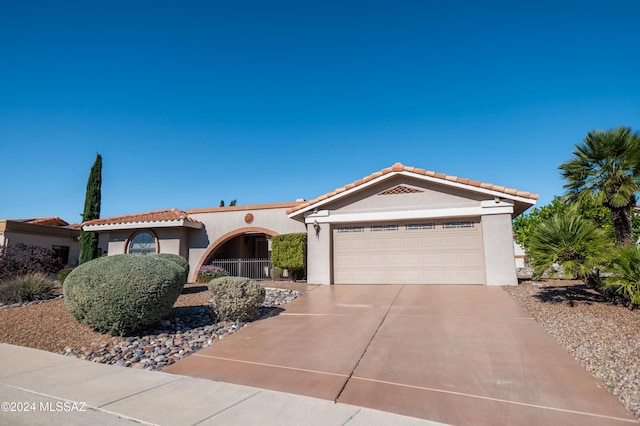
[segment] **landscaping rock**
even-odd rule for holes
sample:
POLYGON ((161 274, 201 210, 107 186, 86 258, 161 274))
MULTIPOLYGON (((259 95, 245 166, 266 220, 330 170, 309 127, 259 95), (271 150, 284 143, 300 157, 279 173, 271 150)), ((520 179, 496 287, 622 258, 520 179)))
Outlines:
MULTIPOLYGON (((161 322, 159 329, 149 330, 141 336, 114 337, 111 341, 111 346, 107 343, 98 344, 79 350, 74 350, 70 347, 66 347, 62 353, 66 355, 98 362, 120 366, 153 371, 158 371, 203 348, 214 344, 216 340, 221 339, 240 330, 248 324, 243 322, 214 322, 210 307, 204 306, 180 307, 179 315, 161 322)), ((278 307, 290 302, 301 295, 300 291, 267 288, 265 300, 259 311, 258 319, 274 315, 279 311, 278 307)))

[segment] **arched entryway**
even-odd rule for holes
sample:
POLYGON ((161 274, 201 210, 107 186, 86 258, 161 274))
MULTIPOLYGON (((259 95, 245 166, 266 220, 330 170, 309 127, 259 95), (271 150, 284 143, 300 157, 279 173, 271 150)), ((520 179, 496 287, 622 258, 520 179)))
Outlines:
POLYGON ((256 279, 270 279, 272 268, 270 260, 271 246, 271 238, 279 233, 265 228, 254 227, 238 228, 222 236, 209 246, 199 263, 193 277, 197 279, 197 273, 203 265, 212 264, 224 268, 231 276, 244 276, 256 279))

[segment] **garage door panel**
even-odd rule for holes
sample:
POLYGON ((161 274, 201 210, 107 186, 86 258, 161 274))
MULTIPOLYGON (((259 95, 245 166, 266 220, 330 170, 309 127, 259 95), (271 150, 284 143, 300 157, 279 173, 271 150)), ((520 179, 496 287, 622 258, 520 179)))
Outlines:
POLYGON ((424 255, 417 253, 407 253, 404 257, 404 261, 406 265, 419 264, 423 262, 424 256, 424 255))
MULTIPOLYGON (((445 267, 459 267, 463 264, 461 260, 461 257, 459 253, 443 253, 442 258, 441 265, 445 267)), ((456 271, 452 271, 450 272, 454 272, 456 271)))
POLYGON ((460 237, 455 235, 453 236, 444 236, 440 238, 439 243, 439 247, 441 250, 454 249, 458 249, 462 246, 460 237))
POLYGON ((368 267, 370 264, 370 260, 368 256, 362 255, 354 255, 352 258, 352 262, 355 267, 368 267))
POLYGON ((413 250, 422 248, 424 245, 423 240, 418 238, 406 238, 403 242, 403 248, 407 250, 413 250))
POLYGON ((460 254, 462 263, 464 265, 469 265, 478 266, 482 265, 483 261, 483 259, 480 253, 472 252, 464 252, 460 254))
POLYGON ((390 238, 382 240, 384 241, 384 242, 383 246, 387 249, 393 250, 396 249, 402 249, 403 247, 403 240, 400 238, 390 238))
POLYGON ((435 254, 424 254, 422 257, 423 270, 428 270, 429 267, 431 267, 431 271, 433 271, 433 267, 439 267, 439 266, 442 262, 441 256, 439 252, 435 254))
POLYGON ((465 226, 445 228, 444 221, 434 223, 434 227, 427 229, 410 229, 403 224, 370 224, 354 225, 363 232, 340 232, 336 226, 333 232, 334 262, 333 279, 336 284, 478 284, 484 284, 484 262, 482 236, 479 219, 475 219, 471 228, 466 221, 465 226))
POLYGON ((421 248, 424 250, 428 250, 437 251, 441 248, 440 239, 438 235, 432 235, 430 236, 424 236, 420 238, 421 244, 421 248))

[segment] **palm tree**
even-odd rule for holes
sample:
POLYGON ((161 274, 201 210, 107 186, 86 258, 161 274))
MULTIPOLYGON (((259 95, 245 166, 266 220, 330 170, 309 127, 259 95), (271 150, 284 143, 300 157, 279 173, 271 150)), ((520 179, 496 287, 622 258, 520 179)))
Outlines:
POLYGON ((640 306, 640 249, 637 247, 623 247, 618 249, 617 257, 608 270, 613 275, 606 280, 605 288, 612 288, 625 297, 630 301, 632 305, 640 306))
POLYGON ((611 260, 614 244, 604 230, 600 229, 595 222, 584 218, 578 211, 576 207, 571 207, 567 212, 555 214, 542 222, 535 225, 530 236, 526 251, 531 260, 531 264, 534 269, 534 279, 539 279, 544 273, 553 276, 559 272, 558 266, 567 274, 590 283, 611 260))
POLYGON ((587 197, 593 197, 597 203, 609 209, 611 213, 616 239, 619 246, 628 246, 633 244, 632 221, 632 211, 636 203, 636 194, 640 189, 640 135, 627 127, 619 127, 605 131, 593 131, 588 133, 581 145, 575 145, 574 158, 559 166, 562 177, 568 181, 564 186, 567 190, 569 199, 578 201, 587 197))

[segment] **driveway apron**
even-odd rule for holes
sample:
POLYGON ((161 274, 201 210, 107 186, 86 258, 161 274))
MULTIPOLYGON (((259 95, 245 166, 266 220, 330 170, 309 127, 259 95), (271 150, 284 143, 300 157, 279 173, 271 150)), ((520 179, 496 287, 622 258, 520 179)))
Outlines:
POLYGON ((166 368, 165 372, 240 384, 314 397, 451 424, 594 425, 636 423, 631 414, 562 348, 503 290, 497 287, 434 285, 426 286, 361 285, 357 286, 321 286, 287 305, 284 312, 275 317, 255 322, 241 331, 166 368))

